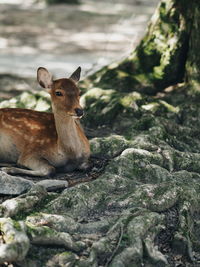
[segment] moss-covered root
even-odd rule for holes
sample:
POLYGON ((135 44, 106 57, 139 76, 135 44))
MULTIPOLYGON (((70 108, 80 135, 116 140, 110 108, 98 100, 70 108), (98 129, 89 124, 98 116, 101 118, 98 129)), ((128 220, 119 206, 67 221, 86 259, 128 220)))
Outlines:
POLYGON ((15 216, 19 213, 26 212, 30 210, 44 199, 47 195, 47 191, 41 186, 34 186, 29 192, 23 195, 7 200, 0 205, 0 216, 3 217, 11 217, 15 216))
POLYGON ((129 142, 122 136, 118 135, 110 135, 112 136, 97 138, 92 138, 94 139, 90 140, 90 144, 92 155, 96 157, 99 157, 106 158, 104 157, 111 158, 115 157, 121 154, 123 150, 124 150, 129 146, 129 142))
POLYGON ((46 266, 48 267, 57 266, 61 266, 72 267, 77 266, 76 263, 79 257, 75 254, 72 252, 62 252, 64 253, 56 254, 52 259, 51 258, 48 262, 46 266))
POLYGON ((22 222, 17 222, 9 218, 0 218, 0 231, 4 243, 0 245, 0 264, 7 262, 20 261, 24 259, 29 249, 30 244, 29 239, 26 234, 26 228, 24 223, 22 222))
POLYGON ((195 261, 195 251, 199 251, 200 244, 199 239, 199 232, 200 226, 198 222, 199 220, 200 209, 199 207, 200 197, 199 190, 197 190, 198 186, 195 184, 189 187, 184 188, 180 196, 179 213, 179 227, 175 233, 172 245, 174 250, 181 254, 186 255, 191 261, 195 261))
POLYGON ((146 253, 146 256, 150 258, 150 259, 155 265, 159 263, 159 266, 167 266, 167 261, 163 254, 159 252, 155 246, 154 247, 153 241, 155 237, 159 232, 163 226, 163 221, 164 217, 156 213, 150 212, 144 212, 144 214, 135 217, 128 223, 126 232, 124 236, 124 240, 126 243, 125 248, 122 247, 122 252, 115 256, 109 266, 111 267, 126 266, 141 266, 143 261, 144 254, 146 253))
POLYGON ((79 262, 78 266, 98 266, 103 265, 112 267, 131 266, 142 266, 144 254, 149 257, 151 262, 160 266, 167 266, 167 261, 163 254, 156 248, 154 244, 154 240, 156 236, 164 226, 164 216, 153 212, 145 211, 144 209, 144 213, 142 216, 139 211, 138 214, 132 215, 131 214, 122 216, 118 221, 108 232, 105 237, 102 238, 98 241, 93 243, 90 254, 89 258, 87 260, 79 262))
POLYGON ((126 219, 127 221, 128 216, 125 216, 117 222, 107 233, 105 237, 103 237, 99 240, 93 243, 90 253, 89 258, 86 260, 80 260, 78 264, 78 266, 84 267, 91 266, 98 266, 103 265, 107 266, 110 261, 111 256, 116 250, 120 244, 122 236, 124 226, 126 219))
POLYGON ((51 228, 57 231, 64 232, 66 232, 70 234, 73 234, 78 231, 79 227, 79 224, 72 218, 68 216, 64 216, 55 214, 39 213, 26 217, 26 222, 36 226, 45 224, 46 225, 51 225, 51 228))
POLYGON ((106 233, 109 229, 110 225, 112 225, 116 221, 116 217, 110 218, 104 218, 100 220, 84 223, 79 223, 72 218, 72 217, 65 215, 65 216, 54 214, 49 214, 40 212, 40 213, 35 214, 27 217, 26 220, 27 223, 30 223, 36 226, 39 225, 50 225, 52 230, 53 229, 60 232, 65 232, 73 235, 76 234, 80 235, 81 234, 89 234, 106 233))
POLYGON ((51 228, 47 226, 35 226, 32 224, 27 222, 26 224, 27 228, 27 232, 30 239, 31 243, 41 245, 50 245, 63 246, 66 248, 77 252, 82 250, 85 246, 84 242, 78 241, 80 242, 75 242, 72 238, 70 234, 56 231, 51 228))

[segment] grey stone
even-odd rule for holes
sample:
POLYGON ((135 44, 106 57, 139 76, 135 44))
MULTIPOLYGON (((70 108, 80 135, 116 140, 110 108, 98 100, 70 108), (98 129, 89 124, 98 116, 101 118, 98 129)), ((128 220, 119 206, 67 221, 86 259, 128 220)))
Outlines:
POLYGON ((3 195, 19 195, 29 190, 34 184, 33 182, 20 177, 14 176, 12 176, 2 171, 0 171, 0 194, 3 195))
POLYGON ((36 183, 38 185, 42 186, 48 191, 54 191, 64 189, 67 187, 68 187, 68 181, 62 180, 50 179, 46 179, 36 183))

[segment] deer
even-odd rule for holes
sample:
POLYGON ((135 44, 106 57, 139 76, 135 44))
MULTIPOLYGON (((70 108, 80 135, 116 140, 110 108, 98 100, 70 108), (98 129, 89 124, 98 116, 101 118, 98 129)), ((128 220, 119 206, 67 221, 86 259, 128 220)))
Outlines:
POLYGON ((89 142, 80 123, 80 120, 84 114, 83 109, 80 104, 80 90, 77 84, 80 78, 81 68, 79 67, 75 70, 69 78, 64 78, 53 80, 52 75, 46 68, 40 67, 37 71, 37 81, 50 95, 52 112, 42 112, 28 109, 16 108, 0 108, 0 161, 7 164, 3 165, 2 171, 12 175, 22 174, 23 175, 51 177, 56 173, 57 169, 61 168, 67 172, 76 169, 84 170, 88 168, 88 160, 90 156, 90 149, 89 142))

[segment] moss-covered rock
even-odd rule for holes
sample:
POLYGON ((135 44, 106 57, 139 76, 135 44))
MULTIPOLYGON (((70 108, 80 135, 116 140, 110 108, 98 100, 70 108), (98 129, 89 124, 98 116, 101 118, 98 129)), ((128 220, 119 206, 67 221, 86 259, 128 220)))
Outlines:
POLYGON ((44 91, 39 92, 37 91, 33 92, 35 91, 28 92, 26 91, 21 94, 21 95, 14 97, 9 100, 5 100, 1 102, 0 103, 0 108, 8 108, 6 107, 15 108, 25 108, 34 109, 38 111, 48 111, 51 109, 50 102, 50 97, 48 93, 44 91))

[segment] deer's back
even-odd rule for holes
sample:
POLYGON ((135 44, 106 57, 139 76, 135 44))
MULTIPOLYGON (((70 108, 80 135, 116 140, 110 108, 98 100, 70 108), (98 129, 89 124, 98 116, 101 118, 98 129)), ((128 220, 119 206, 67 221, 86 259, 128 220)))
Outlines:
POLYGON ((50 136, 48 135, 54 132, 55 132, 55 126, 54 117, 52 113, 42 112, 32 110, 16 108, 7 108, 3 109, 0 109, 0 131, 6 131, 9 133, 15 133, 15 135, 28 135, 30 138, 30 134, 36 135, 40 135, 46 136, 44 135, 50 136))
POLYGON ((35 149, 38 149, 47 143, 51 143, 56 141, 57 137, 55 126, 54 118, 53 114, 44 112, 40 112, 26 109, 10 108, 6 108, 4 109, 0 109, 0 138, 1 138, 0 142, 1 146, 0 151, 1 149, 0 155, 4 152, 13 151, 18 151, 14 154, 21 152, 24 148, 28 149, 30 147, 34 144, 35 149))

